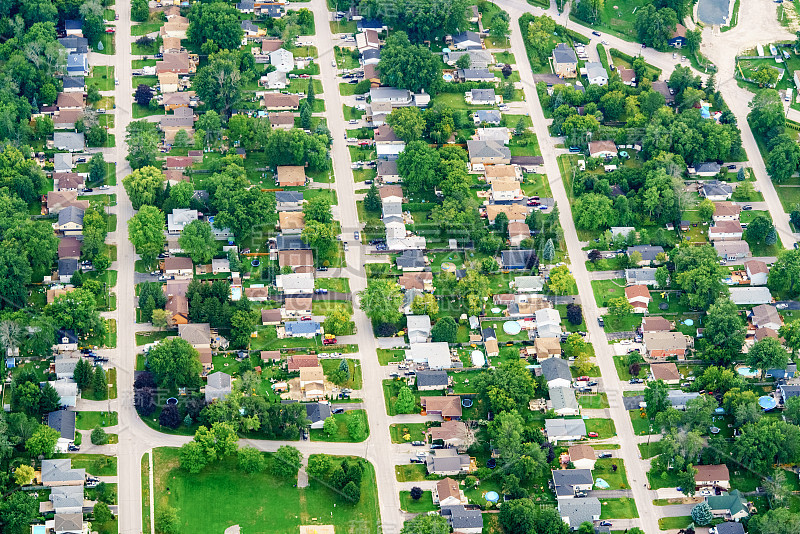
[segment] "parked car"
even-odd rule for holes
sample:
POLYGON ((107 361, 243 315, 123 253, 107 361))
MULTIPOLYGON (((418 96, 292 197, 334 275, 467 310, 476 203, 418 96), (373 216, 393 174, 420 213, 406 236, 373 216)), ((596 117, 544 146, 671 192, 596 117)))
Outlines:
POLYGON ((335 408, 332 410, 332 414, 339 414, 344 413, 344 408, 338 407, 340 408, 335 408))
POLYGON ((746 205, 741 208, 745 211, 749 211, 753 209, 752 205, 746 205))
POLYGON ((612 456, 612 454, 607 452, 606 453, 602 453, 597 457, 602 459, 605 458, 611 458, 612 456))
POLYGON ((84 191, 85 192, 89 193, 93 192, 93 188, 85 188, 84 191))
POLYGON ((597 36, 601 36, 600 32, 596 31, 592 31, 592 35, 597 36))
POLYGON ((601 521, 599 524, 599 526, 612 526, 612 523, 609 521, 601 521))
POLYGON ((70 443, 68 446, 68 451, 72 452, 76 452, 80 450, 80 446, 74 445, 74 443, 70 443))
POLYGON ((598 324, 600 327, 604 327, 604 319, 602 317, 598 317, 598 324))
POLYGON ((419 464, 423 463, 423 460, 419 458, 415 457, 411 457, 410 460, 411 463, 419 463, 419 464))
POLYGON ((410 445, 415 446, 424 446, 424 442, 422 441, 414 441, 410 443, 412 444, 410 445))
POLYGON ((319 288, 314 290, 314 292, 317 294, 327 294, 328 292, 328 290, 326 289, 319 288))
POLYGON ((359 239, 360 241, 360 235, 358 231, 354 232, 354 239, 358 241, 359 239))
POLYGON ((599 436, 600 435, 596 432, 588 432, 587 436, 591 438, 598 438, 599 436))

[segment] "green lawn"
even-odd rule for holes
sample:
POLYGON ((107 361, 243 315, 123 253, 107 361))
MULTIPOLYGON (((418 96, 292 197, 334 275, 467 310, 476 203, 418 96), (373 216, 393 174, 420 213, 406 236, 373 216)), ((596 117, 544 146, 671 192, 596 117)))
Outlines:
MULTIPOLYGON (((616 369, 620 380, 627 381, 634 377, 630 374, 628 367, 623 359, 623 356, 614 356, 613 358, 616 369)), ((637 377, 642 377, 646 376, 649 371, 649 365, 642 363, 640 365, 640 371, 637 377)))
POLYGON ((599 439, 603 439, 610 438, 616 435, 616 429, 613 420, 606 418, 597 418, 595 419, 586 419, 585 421, 587 432, 597 432, 599 435, 599 439))
POLYGON ((333 292, 350 293, 349 279, 345 278, 317 278, 315 281, 315 289, 327 289, 333 292))
POLYGON ((142 36, 154 32, 158 32, 160 28, 164 25, 165 21, 155 19, 147 22, 135 24, 131 26, 131 36, 142 36))
POLYGON ((638 444, 641 455, 643 459, 648 459, 656 456, 661 453, 661 449, 660 442, 654 442, 650 443, 642 443, 638 444))
POLYGON ((140 332, 135 334, 136 344, 137 346, 155 342, 166 338, 176 336, 178 332, 172 331, 163 331, 159 332, 140 332))
POLYGON ((431 491, 425 490, 418 500, 411 499, 410 491, 400 491, 400 506, 403 511, 411 513, 425 513, 438 510, 437 506, 433 504, 431 491))
POLYGON ((592 280, 591 283, 596 302, 598 307, 607 307, 610 299, 617 298, 625 295, 625 279, 621 278, 620 279, 604 280, 592 280))
POLYGON ((603 315, 604 323, 604 331, 609 332, 629 332, 634 330, 640 326, 644 315, 638 314, 626 314, 622 316, 617 316, 609 314, 603 315))
POLYGON ((393 443, 407 443, 411 441, 425 441, 426 437, 424 433, 428 426, 426 423, 406 423, 402 424, 394 424, 390 425, 390 435, 393 443), (405 434, 410 436, 408 440, 404 439, 405 434))
POLYGON ((602 478, 609 484, 611 489, 630 489, 623 460, 618 458, 603 458, 597 460, 593 472, 594 479, 602 478), (615 472, 613 466, 618 466, 615 472))
POLYGON ((98 65, 91 68, 91 76, 86 81, 87 85, 96 85, 99 91, 113 91, 115 86, 114 79, 114 66, 102 66, 98 65))
POLYGON ((600 393, 596 395, 582 395, 578 396, 578 400, 579 404, 582 408, 591 409, 599 409, 608 408, 609 405, 606 393, 600 393))
POLYGON ((103 427, 113 426, 118 424, 118 416, 117 412, 105 412, 83 411, 76 414, 76 428, 82 430, 91 430, 98 426, 103 427))
POLYGON ((161 115, 165 113, 162 107, 160 107, 153 109, 148 106, 142 106, 134 102, 133 105, 133 118, 136 119, 144 118, 144 117, 156 115, 161 115))
MULTIPOLYGON (((356 359, 348 359, 351 376, 350 380, 340 385, 343 387, 353 389, 362 389, 362 371, 360 361, 356 359)), ((341 359, 324 359, 320 362, 326 376, 338 370, 341 363, 341 359)))
POLYGON ((403 361, 405 357, 405 353, 404 350, 398 349, 377 349, 377 354, 379 361, 380 365, 387 365, 391 361, 403 361))
POLYGON ((638 518, 639 515, 633 498, 622 497, 624 498, 605 499, 601 499, 602 510, 600 518, 603 519, 625 519, 638 518))
POLYGON ((149 473, 149 456, 152 453, 148 452, 141 457, 141 482, 142 514, 142 520, 143 532, 151 532, 150 519, 150 503, 149 498, 150 494, 149 473))
POLYGON ((660 530, 670 530, 683 529, 693 522, 691 516, 679 516, 677 517, 667 517, 659 518, 658 521, 660 530))
POLYGON ((634 433, 637 435, 647 435, 651 433, 658 433, 654 430, 651 432, 651 425, 650 421, 646 416, 642 418, 643 411, 637 410, 630 410, 629 413, 634 433))
POLYGON ((72 468, 77 469, 86 469, 87 473, 97 476, 117 476, 117 457, 97 454, 57 454, 55 458, 70 458, 72 461, 72 468))
POLYGON ((277 533, 297 532, 299 525, 316 524, 333 524, 337 532, 378 532, 380 521, 374 473, 374 468, 367 462, 363 462, 364 474, 361 486, 361 499, 356 505, 347 502, 324 482, 311 478, 309 487, 301 489, 296 487, 296 480, 283 478, 272 474, 272 455, 267 452, 268 466, 265 472, 249 475, 238 470, 235 455, 223 459, 208 466, 198 474, 192 475, 179 467, 179 448, 159 448, 154 450, 155 511, 157 518, 160 510, 169 505, 177 510, 180 532, 219 532, 236 523, 245 531, 277 533))
POLYGON ((395 473, 397 481, 402 482, 426 480, 427 470, 425 464, 405 464, 395 466, 395 473))
POLYGON ((329 436, 321 429, 310 429, 310 436, 312 441, 347 442, 358 442, 363 441, 369 436, 369 429, 366 412, 365 410, 352 410, 339 414, 332 415, 337 424, 337 430, 333 435, 329 436), (358 417, 363 419, 366 431, 362 439, 356 440, 352 439, 348 430, 348 423, 353 417, 358 417))

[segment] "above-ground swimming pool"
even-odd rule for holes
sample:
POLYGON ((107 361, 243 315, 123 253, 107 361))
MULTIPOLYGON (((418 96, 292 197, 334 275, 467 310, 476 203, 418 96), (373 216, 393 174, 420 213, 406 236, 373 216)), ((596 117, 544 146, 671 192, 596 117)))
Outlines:
POLYGON ((744 366, 737 368, 737 372, 740 376, 747 377, 754 377, 759 375, 759 371, 756 369, 754 369, 744 366))
POLYGON ((766 395, 760 397, 758 401, 760 406, 766 411, 773 409, 777 406, 777 401, 771 396, 766 395))
POLYGON ((452 82, 454 78, 452 74, 443 74, 443 76, 442 77, 445 82, 452 82))
POLYGON ((520 324, 516 321, 506 321, 503 326, 504 332, 510 335, 515 335, 520 333, 521 329, 520 324))

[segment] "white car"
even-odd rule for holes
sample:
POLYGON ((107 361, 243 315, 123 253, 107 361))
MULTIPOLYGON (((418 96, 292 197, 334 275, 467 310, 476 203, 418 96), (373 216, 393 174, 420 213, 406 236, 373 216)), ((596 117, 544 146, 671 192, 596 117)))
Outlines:
POLYGON ((786 303, 780 303, 776 305, 777 310, 778 309, 786 309, 788 308, 788 304, 786 303))
POLYGON ((331 66, 335 68, 337 66, 336 63, 335 59, 331 61, 331 66))

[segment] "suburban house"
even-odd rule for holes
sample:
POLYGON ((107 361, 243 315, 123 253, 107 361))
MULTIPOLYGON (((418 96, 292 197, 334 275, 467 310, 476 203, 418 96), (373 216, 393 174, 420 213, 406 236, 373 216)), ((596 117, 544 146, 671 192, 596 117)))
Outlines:
POLYGON ((41 473, 41 481, 44 486, 52 487, 67 486, 83 486, 86 475, 85 469, 72 469, 70 459, 51 459, 49 460, 42 460, 41 473))
MULTIPOLYGON (((314 270, 313 254, 311 250, 286 250, 278 252, 278 257, 279 266, 282 270, 285 267, 290 267, 294 273, 312 273, 314 270)), ((300 213, 298 212, 290 212, 293 213, 300 213)))
POLYGON ((277 166, 276 179, 277 184, 281 187, 289 187, 304 186, 306 183, 306 179, 305 168, 302 166, 277 166))
POLYGON ((314 429, 323 429, 325 420, 332 415, 330 405, 328 402, 316 402, 314 403, 309 403, 305 405, 307 416, 310 422, 309 428, 314 429))
POLYGON ((769 288, 762 286, 755 287, 729 287, 730 300, 739 306, 752 306, 771 303, 773 299, 769 288))
POLYGON ((455 532, 463 534, 481 534, 483 531, 483 518, 481 510, 477 509, 468 509, 463 505, 457 505, 455 506, 443 506, 440 511, 440 515, 447 519, 448 524, 455 532))
POLYGON ((398 283, 403 290, 414 289, 425 292, 433 292, 433 273, 424 271, 422 272, 413 272, 403 273, 398 279, 398 283))
POLYGON ((523 241, 531 237, 531 233, 528 225, 522 222, 513 222, 508 225, 507 229, 509 236, 509 242, 512 247, 517 247, 521 246, 523 241))
POLYGON ((781 404, 785 405, 787 400, 792 397, 800 396, 800 385, 789 385, 783 384, 778 387, 778 391, 780 398, 781 404))
POLYGON ((662 359, 667 357, 674 356, 681 360, 685 358, 686 352, 688 346, 686 336, 679 332, 645 332, 643 336, 646 354, 649 358, 656 359, 662 359))
POLYGON ((470 443, 470 432, 465 423, 457 420, 443 421, 439 427, 432 427, 428 428, 427 432, 431 439, 432 443, 440 440, 446 445, 457 448, 460 452, 468 447, 470 443))
POLYGON ((47 414, 47 425, 58 432, 59 436, 56 447, 59 452, 67 452, 68 445, 74 441, 75 437, 76 412, 68 410, 56 410, 47 414))
POLYGON ((625 274, 626 284, 631 285, 642 285, 655 287, 658 285, 655 276, 656 268, 644 267, 643 268, 625 269, 625 274))
POLYGON ((568 361, 558 357, 548 357, 541 362, 541 366, 542 374, 545 378, 547 382, 548 388, 564 387, 569 388, 572 383, 572 377, 568 361))
POLYGON ((502 180, 499 179, 492 181, 490 190, 491 200, 496 203, 505 202, 512 202, 522 200, 524 196, 519 182, 515 180, 502 180))
POLYGON ((577 69, 578 59, 573 49, 565 43, 559 43, 554 49, 552 53, 552 64, 554 73, 562 78, 573 78, 577 77, 577 69))
POLYGON ((440 416, 446 419, 460 419, 462 414, 461 397, 456 395, 454 396, 438 396, 430 397, 424 396, 419 398, 423 409, 429 415, 440 416))
POLYGON ((70 52, 67 57, 67 61, 66 70, 68 75, 73 76, 88 76, 90 72, 87 53, 81 52, 70 52))
POLYGON ((726 522, 720 523, 713 527, 715 530, 713 534, 745 534, 744 527, 742 523, 733 521, 728 521, 726 522))
POLYGON ((294 128, 294 115, 290 112, 273 112, 268 114, 268 117, 270 124, 273 128, 282 129, 288 130, 294 128))
POLYGON ((510 160, 511 156, 509 148, 502 143, 493 141, 467 140, 467 146, 470 166, 473 172, 483 172, 486 165, 503 164, 510 164, 510 160))
POLYGON ((749 245, 746 241, 739 239, 741 240, 720 240, 714 241, 713 246, 719 257, 726 261, 737 261, 751 256, 751 253, 749 245))
POLYGON ((424 253, 422 250, 406 250, 396 257, 396 263, 398 268, 405 272, 412 271, 410 272, 422 271, 426 265, 424 253))
POLYGON ((766 285, 769 269, 765 262, 758 260, 749 260, 744 262, 744 266, 751 286, 759 286, 766 285))
POLYGON ((318 335, 322 335, 324 332, 321 324, 315 321, 286 321, 284 327, 286 337, 295 338, 302 338, 311 339, 318 335))
POLYGON ((66 207, 73 206, 84 211, 89 207, 89 200, 77 200, 78 192, 75 190, 60 190, 58 191, 48 191, 45 202, 48 215, 49 214, 57 214, 66 207))
POLYGON ((299 98, 297 95, 293 95, 278 93, 266 93, 262 98, 262 104, 265 109, 270 110, 284 111, 287 110, 296 111, 299 107, 299 98))
POLYGON ((416 373, 416 388, 421 391, 445 390, 449 385, 449 377, 446 371, 441 370, 435 371, 431 371, 421 370, 416 373))
POLYGON ((464 505, 468 504, 468 500, 465 496, 463 491, 459 487, 459 483, 451 478, 447 477, 435 483, 432 492, 432 499, 434 504, 441 506, 464 505))
POLYGON ((730 221, 739 220, 741 211, 741 206, 732 202, 726 201, 714 203, 714 212, 712 218, 714 222, 730 220, 730 221))
POLYGON ((505 250, 501 252, 501 260, 502 266, 506 269, 520 270, 529 268, 532 259, 536 251, 525 249, 515 249, 513 250, 505 250))
POLYGON ((456 71, 456 76, 460 81, 467 82, 492 82, 496 80, 495 75, 488 68, 469 68, 465 69, 460 69, 456 71))
POLYGON ((167 323, 172 326, 180 324, 188 324, 189 320, 189 302, 185 295, 171 295, 166 298, 165 310, 167 313, 167 323))
POLYGON ((180 235, 182 231, 187 225, 196 220, 198 220, 199 214, 197 210, 176 208, 167 217, 167 230, 169 235, 180 235))
POLYGON ((701 393, 695 392, 686 392, 679 390, 672 390, 668 390, 667 399, 672 407, 678 410, 685 410, 688 402, 699 397, 701 393))
POLYGON ((457 49, 462 50, 483 49, 483 44, 479 34, 472 31, 465 31, 452 36, 453 46, 457 49))
POLYGON ((534 341, 534 348, 536 357, 539 362, 549 359, 560 359, 562 352, 560 341, 558 337, 545 337, 547 338, 537 337, 534 341))
POLYGON ((641 266, 646 266, 653 262, 657 262, 657 258, 659 254, 664 253, 664 249, 660 246, 644 245, 630 246, 625 250, 629 258, 634 252, 638 252, 641 256, 641 260, 638 264, 641 266))
POLYGON ((618 153, 617 148, 614 142, 609 140, 602 140, 598 141, 592 141, 588 143, 589 156, 593 158, 600 158, 609 159, 617 156, 618 153))
POLYGON ((285 274, 276 276, 276 288, 288 295, 299 295, 306 294, 311 295, 314 291, 314 275, 311 273, 294 273, 292 274, 285 274))
POLYGON ((675 29, 668 40, 668 45, 677 48, 682 48, 686 43, 686 34, 687 30, 686 27, 679 23, 678 23, 675 29))
POLYGON ((728 493, 717 496, 718 495, 707 496, 705 500, 710 507, 714 517, 734 521, 739 521, 749 516, 749 503, 746 497, 741 494, 738 490, 734 489, 728 493))
POLYGON ((485 124, 500 125, 502 120, 502 116, 499 110, 481 110, 474 112, 473 117, 475 125, 481 124, 485 124))
POLYGON ((710 180, 702 183, 700 190, 700 195, 703 197, 716 202, 730 200, 733 192, 733 187, 727 183, 716 180, 710 180))
POLYGON ((743 230, 739 220, 725 220, 717 222, 708 229, 708 236, 711 241, 741 241, 743 237, 743 230))
POLYGON ((660 380, 670 385, 676 385, 680 383, 681 377, 676 364, 673 362, 662 362, 658 363, 652 363, 650 367, 650 375, 652 380, 660 380))
POLYGON ((625 287, 625 295, 628 301, 633 307, 633 313, 646 313, 648 310, 648 306, 652 299, 648 287, 645 285, 630 285, 625 287))
MULTIPOLYGON (((479 140, 486 141, 497 141, 505 144, 509 144, 512 134, 511 130, 507 127, 501 127, 480 127, 476 129, 476 135, 479 140)), ((508 178, 515 180, 519 179, 515 172, 515 176, 509 176, 508 178)))
POLYGON ((279 213, 278 224, 280 231, 285 234, 300 234, 305 226, 305 217, 303 213, 299 211, 293 212, 285 211, 279 213))
POLYGON ((290 355, 287 361, 287 368, 289 372, 295 372, 305 367, 319 367, 319 361, 317 355, 290 355))
POLYGON ((601 503, 597 497, 585 497, 578 499, 559 499, 557 504, 559 514, 564 522, 568 524, 571 530, 577 530, 585 522, 592 523, 600 520, 601 512, 601 503))
POLYGON ((490 51, 484 49, 454 50, 449 48, 443 50, 442 58, 445 63, 451 66, 454 66, 460 58, 466 55, 470 58, 469 68, 486 68, 496 63, 490 51))
MULTIPOLYGON (((580 414, 580 408, 573 389, 570 387, 550 387, 549 392, 550 400, 547 401, 547 408, 552 411, 561 416, 574 416, 580 414)), ((558 358, 552 358, 549 360, 555 360, 558 358)))
POLYGON ((182 324, 178 325, 178 335, 195 348, 210 348, 211 344, 211 332, 209 323, 190 323, 188 324, 182 324))
POLYGON ((765 327, 777 331, 782 325, 782 321, 777 309, 773 306, 765 304, 761 304, 753 308, 750 315, 751 323, 757 328, 765 327))
POLYGON ((48 501, 39 502, 39 512, 42 514, 48 513, 63 514, 80 514, 82 519, 84 500, 84 488, 81 486, 56 486, 51 489, 48 501))
POLYGON ((75 172, 59 172, 57 173, 53 173, 54 188, 58 191, 73 191, 77 192, 85 188, 85 177, 75 172))
POLYGON ((487 205, 485 208, 486 217, 489 222, 493 224, 496 217, 501 213, 503 213, 507 216, 509 223, 514 222, 524 222, 532 209, 522 204, 518 203, 506 204, 508 203, 500 204, 496 203, 487 205))
POLYGON ((78 339, 73 329, 59 329, 55 332, 54 341, 54 350, 58 352, 77 351, 78 349, 78 339))
POLYGON ((454 476, 471 472, 473 465, 473 461, 467 454, 458 454, 452 449, 439 449, 435 455, 429 454, 426 458, 426 466, 429 473, 447 476, 454 476))
POLYGON ((577 469, 593 470, 596 462, 596 456, 594 448, 590 445, 586 444, 577 444, 569 447, 568 452, 569 460, 575 467, 577 469))
POLYGON ((171 276, 175 276, 176 279, 185 279, 193 277, 193 264, 190 257, 171 256, 164 259, 163 262, 162 269, 165 275, 171 276))
POLYGON ((276 326, 282 323, 283 317, 281 310, 278 308, 269 309, 267 308, 261 308, 261 324, 267 326, 276 326))
POLYGON ((80 152, 84 150, 85 144, 84 132, 64 132, 56 131, 53 135, 53 144, 55 149, 60 150, 64 150, 70 152, 80 152))
POLYGON ((274 51, 269 54, 270 62, 271 65, 275 66, 276 70, 281 72, 288 73, 294 70, 294 58, 293 53, 283 48, 274 51))
POLYGON ((84 210, 73 206, 69 206, 59 211, 57 222, 52 226, 56 231, 61 233, 65 236, 77 236, 82 235, 83 229, 84 210))
POLYGON ((608 75, 605 68, 598 62, 587 62, 585 65, 585 74, 590 84, 601 86, 607 85, 608 81, 608 75))
POLYGON ((310 316, 312 313, 312 297, 288 297, 284 299, 284 304, 281 310, 284 318, 310 316))
POLYGON ((561 320, 559 312, 552 308, 540 308, 534 312, 536 328, 536 332, 539 337, 560 337, 561 333, 561 320))
POLYGON ((695 465, 697 472, 695 476, 695 481, 697 488, 704 488, 730 490, 730 475, 727 465, 723 464, 715 465, 695 465))
POLYGON ((721 168, 720 164, 716 162, 703 162, 693 165, 695 166, 688 167, 687 171, 691 175, 699 176, 704 177, 712 177, 718 174, 721 168))
POLYGON ((594 482, 591 470, 587 469, 562 469, 552 471, 553 485, 557 499, 570 499, 575 498, 578 492, 586 492, 591 490, 594 482))
POLYGON ((430 337, 431 333, 431 318, 427 315, 407 315, 407 326, 409 342, 412 343, 426 343, 430 337))
POLYGON ((301 209, 304 202, 302 191, 280 191, 275 193, 278 211, 292 211, 301 209))
POLYGON ((210 403, 218 399, 225 399, 231 392, 232 376, 223 372, 215 372, 215 373, 208 375, 205 390, 205 400, 210 403))
POLYGON ((319 398, 324 397, 325 392, 324 381, 324 372, 321 366, 315 367, 302 367, 300 370, 300 386, 307 398, 319 398))
POLYGON ((383 183, 388 183, 390 184, 400 182, 401 178, 398 171, 396 160, 388 161, 390 160, 379 160, 377 167, 377 178, 383 183))
POLYGON ((578 441, 585 437, 587 432, 584 420, 580 419, 545 419, 545 433, 549 442, 554 443, 561 441, 578 441))
POLYGON ((630 86, 636 85, 636 81, 635 72, 633 69, 623 67, 619 67, 617 71, 623 84, 630 86))
POLYGON ((475 105, 494 105, 496 102, 496 95, 494 89, 473 89, 470 91, 465 93, 465 99, 468 104, 475 105))

